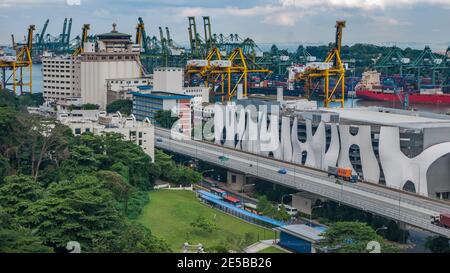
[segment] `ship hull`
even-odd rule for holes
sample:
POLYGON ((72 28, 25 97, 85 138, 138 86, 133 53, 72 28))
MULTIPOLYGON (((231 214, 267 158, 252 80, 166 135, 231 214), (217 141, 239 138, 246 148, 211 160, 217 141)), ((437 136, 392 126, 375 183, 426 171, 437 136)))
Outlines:
MULTIPOLYGON (((409 94, 409 103, 414 104, 443 104, 450 105, 450 94, 409 94)), ((374 92, 370 90, 356 90, 356 96, 362 99, 374 101, 403 101, 404 97, 403 93, 397 94, 386 93, 374 92)))

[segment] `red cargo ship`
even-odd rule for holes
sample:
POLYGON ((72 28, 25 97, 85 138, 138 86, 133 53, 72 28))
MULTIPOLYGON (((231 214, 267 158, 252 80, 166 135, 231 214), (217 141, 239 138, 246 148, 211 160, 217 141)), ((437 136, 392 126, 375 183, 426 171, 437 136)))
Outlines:
MULTIPOLYGON (((398 101, 403 102, 406 94, 401 89, 398 93, 393 90, 383 90, 383 89, 380 83, 380 73, 373 71, 367 71, 369 72, 364 72, 361 80, 358 84, 355 89, 357 97, 362 99, 376 101, 398 101)), ((417 92, 408 93, 408 99, 409 103, 414 104, 450 104, 450 94, 446 94, 442 93, 442 89, 438 88, 434 88, 432 89, 423 89, 417 92)))

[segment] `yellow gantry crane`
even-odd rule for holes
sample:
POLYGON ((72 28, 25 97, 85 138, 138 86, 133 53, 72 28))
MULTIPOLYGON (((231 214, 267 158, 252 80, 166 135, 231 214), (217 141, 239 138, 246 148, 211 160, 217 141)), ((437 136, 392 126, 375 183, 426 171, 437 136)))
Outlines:
POLYGON ((341 52, 342 34, 343 30, 346 26, 346 21, 336 21, 336 31, 335 44, 328 54, 324 62, 322 63, 312 63, 308 64, 304 71, 296 75, 296 79, 299 80, 305 81, 305 90, 308 97, 311 97, 311 89, 313 86, 313 81, 317 79, 323 80, 324 103, 324 107, 329 107, 330 102, 340 102, 343 109, 345 101, 345 67, 341 57, 341 52), (330 86, 330 77, 336 78, 335 86, 330 86), (335 94, 340 91, 341 93, 341 98, 335 98, 335 94))
POLYGON ((252 73, 270 73, 271 71, 260 66, 253 62, 244 55, 242 48, 235 48, 227 58, 223 59, 218 47, 213 47, 208 53, 205 60, 190 60, 187 65, 186 72, 189 76, 192 74, 197 74, 204 80, 205 86, 209 86, 212 82, 212 88, 214 88, 215 83, 220 82, 220 89, 224 99, 225 93, 229 101, 235 95, 239 84, 243 84, 243 96, 247 98, 248 88, 248 75, 252 73), (233 79, 233 75, 238 75, 238 77, 233 79))
POLYGON ((75 56, 76 56, 84 52, 84 49, 85 43, 87 40, 88 30, 90 30, 90 24, 84 24, 82 30, 82 35, 81 39, 80 44, 75 50, 72 55, 75 56))
POLYGON ((7 85, 12 85, 14 93, 16 92, 16 88, 20 86, 20 94, 23 95, 23 86, 28 86, 30 95, 32 92, 32 59, 31 54, 32 48, 33 32, 35 29, 35 25, 29 25, 28 32, 26 44, 20 47, 15 43, 13 37, 13 47, 16 52, 16 56, 6 56, 0 58, 0 67, 2 71, 2 88, 6 88, 7 85), (23 69, 27 68, 29 69, 29 74, 28 72, 29 79, 28 83, 24 82, 23 69), (6 75, 6 70, 11 70, 11 74, 8 78, 6 75), (8 83, 10 79, 13 82, 8 83), (19 74, 19 77, 16 75, 19 74))

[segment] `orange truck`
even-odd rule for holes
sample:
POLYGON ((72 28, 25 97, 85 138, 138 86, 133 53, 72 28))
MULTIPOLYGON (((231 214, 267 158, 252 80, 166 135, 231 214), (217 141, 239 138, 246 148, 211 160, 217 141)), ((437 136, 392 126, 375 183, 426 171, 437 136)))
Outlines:
POLYGON ((340 178, 346 181, 353 182, 351 183, 355 183, 358 181, 358 177, 357 175, 353 175, 352 170, 351 168, 344 168, 328 166, 328 176, 333 176, 337 178, 340 178))

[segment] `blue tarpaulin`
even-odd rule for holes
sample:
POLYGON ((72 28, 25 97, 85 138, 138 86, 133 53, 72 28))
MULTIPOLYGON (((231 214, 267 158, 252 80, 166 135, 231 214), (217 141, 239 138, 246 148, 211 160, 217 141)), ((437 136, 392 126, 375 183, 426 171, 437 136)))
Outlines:
POLYGON ((213 198, 219 200, 220 200, 223 198, 219 196, 203 190, 198 190, 198 194, 199 193, 204 196, 209 196, 207 197, 213 198))
POLYGON ((276 227, 279 227, 286 226, 286 224, 280 221, 278 221, 268 217, 255 214, 243 209, 237 207, 223 201, 217 196, 208 192, 199 190, 198 193, 199 193, 201 198, 210 202, 223 208, 226 208, 241 218, 245 217, 260 221, 264 223, 272 225, 276 227))

